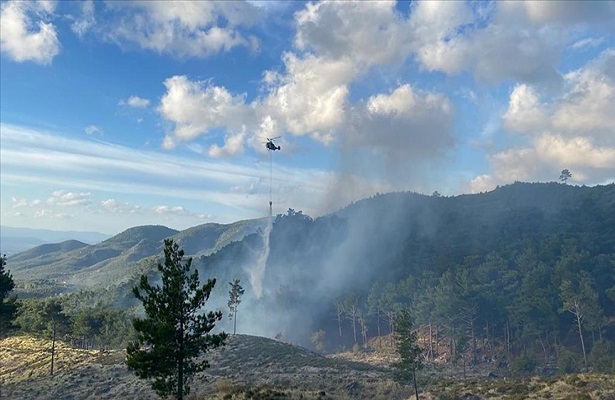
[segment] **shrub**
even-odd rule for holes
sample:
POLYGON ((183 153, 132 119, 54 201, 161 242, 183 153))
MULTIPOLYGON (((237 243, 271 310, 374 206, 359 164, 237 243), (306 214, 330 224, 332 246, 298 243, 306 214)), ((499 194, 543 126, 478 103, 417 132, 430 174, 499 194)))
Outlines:
POLYGON ((578 372, 579 368, 578 362, 578 358, 573 352, 562 346, 560 346, 558 350, 558 356, 557 365, 559 372, 567 374, 570 373, 578 372))
POLYGON ((597 342, 593 345, 588 357, 589 364, 598 372, 609 373, 615 373, 615 345, 613 342, 606 340, 602 340, 597 342))
POLYGON ((511 367, 513 372, 524 374, 530 373, 534 372, 536 368, 538 363, 536 357, 532 354, 525 354, 518 357, 512 361, 511 367))

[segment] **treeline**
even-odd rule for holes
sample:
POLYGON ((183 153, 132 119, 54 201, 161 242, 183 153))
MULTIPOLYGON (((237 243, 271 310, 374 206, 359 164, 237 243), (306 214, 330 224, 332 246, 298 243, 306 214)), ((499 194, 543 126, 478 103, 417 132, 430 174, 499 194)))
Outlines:
POLYGON ((129 340, 133 339, 132 319, 134 315, 130 309, 124 309, 110 308, 101 304, 76 308, 70 305, 75 300, 68 296, 45 299, 27 299, 19 301, 19 305, 11 334, 27 334, 52 340, 62 340, 76 348, 87 349, 117 349, 124 348, 129 340))
POLYGON ((339 298, 330 306, 335 328, 329 327, 326 333, 331 345, 356 345, 367 347, 381 342, 368 341, 370 337, 395 334, 395 315, 402 309, 409 309, 422 334, 427 359, 443 358, 449 361, 462 361, 472 364, 497 361, 519 371, 533 372, 537 367, 549 368, 556 367, 565 372, 591 369, 615 373, 615 252, 595 252, 592 244, 577 239, 553 236, 539 241, 522 241, 507 244, 501 248, 484 256, 467 256, 462 262, 445 265, 426 265, 397 281, 378 281, 368 290, 354 291, 339 298))

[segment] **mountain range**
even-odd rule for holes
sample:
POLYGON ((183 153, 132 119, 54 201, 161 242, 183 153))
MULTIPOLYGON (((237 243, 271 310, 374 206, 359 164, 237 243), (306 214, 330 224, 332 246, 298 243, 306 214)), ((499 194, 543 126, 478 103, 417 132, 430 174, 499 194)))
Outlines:
POLYGON ((0 250, 5 254, 10 256, 42 244, 56 243, 69 240, 76 240, 90 244, 94 244, 111 237, 107 235, 97 232, 77 231, 57 231, 41 229, 21 228, 5 226, 0 226, 0 250))

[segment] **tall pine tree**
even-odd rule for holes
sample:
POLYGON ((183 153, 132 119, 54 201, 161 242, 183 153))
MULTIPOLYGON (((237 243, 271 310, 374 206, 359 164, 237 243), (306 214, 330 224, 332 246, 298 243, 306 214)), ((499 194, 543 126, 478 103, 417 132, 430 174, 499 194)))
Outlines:
POLYGON ((245 291, 241 285, 239 279, 234 279, 234 282, 229 282, 231 289, 229 292, 229 299, 228 303, 229 311, 229 318, 233 318, 233 334, 236 335, 237 308, 241 301, 241 297, 245 291))
POLYGON ((161 274, 162 286, 153 286, 144 274, 141 278, 139 286, 133 288, 134 296, 142 302, 146 317, 133 319, 133 325, 137 335, 137 340, 128 344, 126 362, 129 369, 133 370, 139 378, 151 380, 153 389, 161 396, 173 395, 180 400, 189 392, 188 380, 193 375, 209 367, 207 360, 198 358, 209 350, 223 345, 227 335, 223 332, 217 335, 209 333, 222 318, 222 312, 218 311, 206 313, 202 310, 216 283, 216 279, 208 279, 206 285, 200 286, 199 275, 196 269, 190 274, 192 258, 183 261, 184 252, 173 240, 166 239, 164 248, 165 260, 164 264, 158 264, 158 270, 161 274))
POLYGON ((418 371, 423 368, 422 354, 422 350, 418 344, 418 338, 416 330, 414 330, 410 313, 408 309, 403 308, 396 314, 395 321, 395 325, 396 329, 395 334, 400 361, 392 365, 395 380, 401 383, 412 383, 415 390, 416 400, 419 400, 419 396, 416 376, 418 371))

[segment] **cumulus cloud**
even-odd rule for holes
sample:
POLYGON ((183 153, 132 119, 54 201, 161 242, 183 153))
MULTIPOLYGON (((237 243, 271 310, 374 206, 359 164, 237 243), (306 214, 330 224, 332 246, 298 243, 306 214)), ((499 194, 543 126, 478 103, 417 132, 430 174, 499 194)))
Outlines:
POLYGON ((158 110, 162 117, 174 125, 173 131, 165 137, 164 148, 173 148, 178 142, 194 140, 197 136, 202 135, 215 128, 223 128, 230 132, 236 143, 232 147, 235 154, 241 150, 242 142, 237 136, 243 129, 243 124, 250 120, 252 111, 245 103, 245 95, 234 96, 225 88, 213 85, 208 82, 195 82, 190 80, 185 76, 176 76, 166 79, 164 83, 167 90, 161 100, 158 110))
POLYGON ((553 128, 558 131, 574 134, 589 133, 593 134, 602 141, 608 140, 610 144, 615 145, 614 135, 615 131, 615 84, 615 49, 607 49, 596 59, 583 68, 565 75, 565 80, 569 89, 556 108, 553 113, 553 128))
POLYGON ((504 127, 510 132, 532 133, 527 144, 497 152, 489 156, 492 169, 492 173, 480 176, 471 182, 470 187, 477 192, 487 187, 518 180, 554 180, 561 169, 568 168, 573 172, 573 181, 589 184, 604 183, 615 176, 615 96, 615 51, 610 49, 605 51, 582 68, 564 75, 565 94, 545 101, 540 99, 535 88, 524 85, 517 85, 511 93, 508 111, 503 115, 504 127))
POLYGON ((109 9, 117 13, 117 17, 107 35, 109 39, 123 46, 133 45, 160 53, 166 53, 181 57, 206 57, 216 53, 227 51, 239 46, 254 48, 258 43, 254 37, 245 36, 238 27, 251 25, 258 10, 247 2, 199 2, 182 1, 180 2, 131 2, 109 3, 109 9))
POLYGON ((324 58, 337 60, 350 57, 354 63, 363 68, 378 64, 386 64, 403 57, 408 54, 410 50, 408 38, 408 32, 402 17, 396 11, 395 2, 348 2, 325 1, 316 3, 308 3, 304 10, 297 12, 295 17, 297 29, 295 44, 299 50, 312 50, 324 58))
POLYGON ((414 89, 408 83, 398 87, 389 94, 380 94, 370 97, 365 104, 360 106, 353 115, 353 120, 350 124, 351 132, 347 137, 347 144, 353 147, 357 146, 363 147, 384 149, 387 153, 402 153, 408 157, 414 157, 427 158, 450 146, 453 140, 451 134, 453 114, 452 106, 446 97, 438 93, 414 89))
POLYGON ((269 75, 269 81, 276 84, 270 90, 266 99, 262 103, 261 112, 262 124, 273 123, 277 130, 263 129, 264 136, 274 136, 284 130, 296 135, 303 135, 308 134, 313 138, 327 144, 332 140, 332 130, 337 127, 344 121, 349 91, 348 85, 356 75, 353 64, 347 60, 330 60, 310 55, 300 57, 292 53, 287 53, 284 57, 284 62, 286 69, 286 74, 277 76, 273 80, 269 75))
POLYGON ((128 99, 124 100, 125 99, 120 100, 118 104, 121 106, 127 106, 133 108, 139 109, 143 109, 147 108, 150 104, 150 100, 148 99, 142 98, 138 96, 130 96, 128 99))
POLYGON ((30 2, 10 1, 2 4, 0 11, 0 40, 2 51, 7 53, 15 62, 32 61, 43 65, 50 64, 55 56, 60 53, 60 45, 55 26, 45 21, 53 12, 55 8, 55 2, 30 2))
POLYGON ((615 109, 615 50, 609 49, 600 54, 597 58, 578 70, 565 74, 564 80, 567 90, 561 97, 552 99, 548 101, 540 101, 537 89, 523 84, 515 86, 510 96, 509 106, 503 118, 506 127, 509 131, 529 133, 540 133, 546 131, 553 131, 570 137, 578 135, 590 135, 600 142, 607 140, 611 144, 615 144, 612 140, 615 127, 615 114, 611 111, 615 109))
POLYGON ((100 210, 103 212, 114 214, 135 214, 141 210, 141 206, 131 205, 128 203, 109 198, 99 202, 100 210))
POLYGON ((507 130, 512 131, 528 133, 538 133, 544 130, 548 123, 546 112, 543 108, 536 90, 532 87, 525 84, 519 84, 515 86, 510 95, 509 106, 506 112, 503 116, 504 125, 507 130))
POLYGON ((488 83, 497 83, 510 79, 555 90, 562 84, 562 79, 557 69, 562 51, 572 38, 576 47, 601 44, 595 40, 581 38, 588 24, 601 25, 612 31, 615 24, 615 6, 608 2, 550 2, 529 1, 525 2, 498 2, 490 7, 478 7, 471 10, 469 4, 462 2, 420 2, 413 7, 409 22, 415 32, 423 32, 416 40, 415 52, 417 59, 426 70, 441 71, 451 75, 466 71, 472 72, 477 80, 488 83), (433 17, 445 22, 441 24, 433 23, 433 17))
POLYGON ((231 156, 235 156, 243 153, 244 147, 244 139, 246 134, 244 125, 242 131, 234 134, 230 134, 225 136, 224 145, 221 147, 215 144, 211 146, 208 151, 209 156, 216 158, 219 157, 231 156))
POLYGON ((586 23, 602 23, 615 22, 615 6, 610 2, 590 2, 579 0, 574 1, 568 1, 564 3, 558 2, 529 1, 506 5, 508 7, 521 9, 529 18, 533 22, 543 23, 547 22, 556 23, 562 25, 572 25, 586 23))
POLYGON ((154 211, 159 214, 176 214, 183 215, 187 213, 185 209, 183 207, 179 206, 174 206, 160 205, 162 206, 158 206, 154 207, 154 211))

